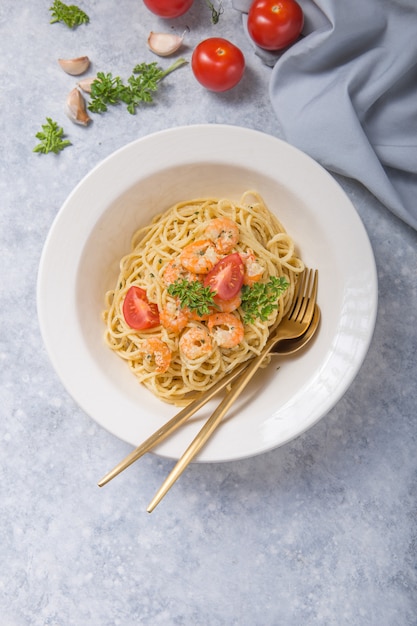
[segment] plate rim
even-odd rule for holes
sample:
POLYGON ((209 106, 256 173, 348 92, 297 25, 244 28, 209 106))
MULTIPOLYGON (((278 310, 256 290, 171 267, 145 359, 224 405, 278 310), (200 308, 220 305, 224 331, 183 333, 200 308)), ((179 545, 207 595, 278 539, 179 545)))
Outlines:
MULTIPOLYGON (((94 180, 96 176, 117 161, 120 155, 126 155, 131 151, 146 149, 148 143, 183 133, 218 133, 251 137, 288 150, 317 169, 343 197, 352 211, 350 216, 361 233, 370 265, 368 269, 372 276, 370 299, 370 308, 365 338, 363 339, 355 367, 351 368, 342 385, 339 386, 339 393, 333 396, 328 402, 323 413, 306 425, 306 427, 282 442, 274 443, 249 453, 233 455, 227 458, 218 457, 214 454, 201 455, 194 462, 223 462, 236 460, 258 455, 287 443, 310 428, 330 411, 344 395, 361 368, 371 343, 376 321, 378 302, 378 288, 376 264, 372 247, 365 227, 353 204, 341 186, 329 172, 308 155, 278 137, 251 128, 222 124, 197 124, 186 126, 179 126, 157 131, 134 140, 120 147, 97 164, 85 175, 69 194, 61 206, 51 225, 43 247, 39 264, 37 284, 37 302, 38 318, 42 337, 50 360, 62 383, 75 402, 97 423, 116 436, 126 441, 126 437, 120 437, 117 433, 105 426, 85 408, 84 404, 74 395, 74 391, 62 371, 61 364, 54 348, 51 344, 48 329, 45 325, 44 302, 45 275, 48 271, 47 263, 54 243, 54 238, 61 227, 61 222, 71 208, 72 201, 83 186, 94 180)), ((158 455, 170 458, 178 458, 178 456, 169 452, 169 445, 168 450, 163 447, 157 450, 158 455)), ((121 182, 113 193, 116 199, 121 182)))

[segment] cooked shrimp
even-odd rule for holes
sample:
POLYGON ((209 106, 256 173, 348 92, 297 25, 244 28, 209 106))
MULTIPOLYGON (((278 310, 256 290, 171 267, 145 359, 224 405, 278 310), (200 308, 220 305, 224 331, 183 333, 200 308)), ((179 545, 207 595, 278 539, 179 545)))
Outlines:
POLYGON ((189 309, 189 319, 197 321, 207 321, 211 315, 219 312, 226 313, 230 313, 238 308, 241 304, 241 298, 240 293, 234 297, 230 299, 226 300, 222 299, 215 295, 213 299, 216 306, 209 307, 209 312, 199 316, 195 310, 191 311, 189 309))
POLYGON ((244 336, 244 328, 242 322, 236 316, 231 313, 217 313, 209 317, 208 322, 208 328, 211 335, 219 346, 225 348, 233 348, 241 342, 244 336))
POLYGON ((189 313, 189 317, 191 320, 198 321, 206 321, 209 317, 209 316, 215 312, 215 309, 211 306, 208 313, 205 313, 201 315, 198 314, 196 310, 189 310, 188 308, 189 313))
POLYGON ((185 327, 188 323, 190 316, 187 309, 181 308, 180 300, 176 299, 174 300, 168 300, 162 309, 159 314, 160 323, 165 328, 179 334, 185 327))
POLYGON ((151 337, 144 340, 139 350, 144 354, 144 360, 145 360, 154 367, 157 373, 165 373, 170 366, 172 354, 167 344, 157 337, 151 337))
POLYGON ((210 336, 204 328, 198 327, 193 327, 184 332, 179 341, 179 347, 187 359, 194 360, 210 353, 213 348, 210 336))
POLYGON ((229 218, 216 218, 211 220, 210 221, 205 230, 205 234, 210 240, 214 242, 217 251, 222 254, 226 254, 230 252, 238 242, 239 238, 239 226, 229 218))
POLYGON ((181 279, 186 280, 190 282, 195 281, 199 279, 198 275, 185 269, 178 258, 170 261, 165 267, 163 274, 163 279, 166 284, 169 285, 181 279))
POLYGON ((190 272, 197 274, 207 274, 214 266, 217 262, 218 258, 214 244, 209 240, 200 240, 187 245, 181 252, 179 259, 183 267, 190 272))
POLYGON ((236 296, 228 300, 223 300, 215 296, 214 301, 220 312, 226 313, 230 313, 237 309, 241 304, 241 297, 239 292, 236 296))
POLYGON ((251 286, 256 282, 260 281, 264 273, 264 269, 262 265, 256 261, 255 253, 250 249, 245 253, 240 254, 245 267, 243 283, 246 285, 251 286))

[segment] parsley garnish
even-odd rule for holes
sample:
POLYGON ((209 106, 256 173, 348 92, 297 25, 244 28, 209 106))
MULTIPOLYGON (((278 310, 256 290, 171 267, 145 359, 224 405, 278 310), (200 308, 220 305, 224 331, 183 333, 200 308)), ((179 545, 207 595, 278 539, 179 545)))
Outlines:
POLYGON ((34 147, 33 152, 38 152, 44 154, 51 152, 57 154, 72 143, 68 140, 62 139, 64 132, 62 127, 59 127, 57 123, 47 116, 47 124, 42 125, 42 130, 35 135, 37 139, 42 141, 34 147))
POLYGON ((124 88, 124 86, 120 77, 113 77, 111 73, 98 72, 96 78, 91 85, 91 100, 88 106, 89 110, 95 113, 101 113, 108 110, 108 105, 114 105, 119 103, 121 99, 121 93, 124 88))
POLYGON ((245 324, 252 323, 257 317, 262 321, 266 321, 273 311, 278 308, 278 299, 287 288, 289 283, 285 276, 279 277, 271 276, 268 283, 263 283, 257 282, 251 287, 244 285, 242 288, 242 300, 241 307, 244 312, 244 316, 243 320, 245 324))
POLYGON ((58 22, 63 22, 70 28, 74 28, 81 24, 89 22, 89 16, 76 5, 67 5, 59 0, 54 0, 53 5, 49 9, 52 14, 51 24, 58 22))
POLYGON ((132 74, 128 79, 126 85, 119 76, 113 77, 112 73, 107 73, 99 72, 96 79, 92 82, 91 89, 91 99, 87 109, 96 113, 102 113, 108 110, 108 105, 115 105, 122 102, 127 104, 127 109, 131 114, 135 114, 137 107, 142 103, 149 103, 153 102, 153 93, 158 90, 159 82, 167 75, 188 61, 181 58, 165 70, 159 67, 156 62, 139 64, 134 67, 132 74))
POLYGON ((182 308, 188 307, 191 311, 195 311, 199 317, 210 313, 210 307, 215 306, 214 297, 214 292, 208 287, 206 287, 198 280, 190 282, 184 279, 180 279, 169 285, 167 290, 170 295, 179 298, 182 308))

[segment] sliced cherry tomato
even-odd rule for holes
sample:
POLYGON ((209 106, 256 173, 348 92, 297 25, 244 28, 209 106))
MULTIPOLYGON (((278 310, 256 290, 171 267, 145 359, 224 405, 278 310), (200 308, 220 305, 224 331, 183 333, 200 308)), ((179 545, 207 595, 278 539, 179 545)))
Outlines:
POLYGON ((126 323, 132 328, 136 330, 142 330, 159 325, 159 314, 157 305, 148 301, 146 291, 136 286, 131 286, 127 292, 123 305, 123 313, 126 323))
POLYGON ((146 7, 152 12, 160 17, 169 19, 178 17, 182 15, 190 9, 194 0, 143 0, 146 7))
POLYGON ((243 54, 239 48, 229 41, 225 39, 217 37, 213 37, 202 41, 197 45, 192 54, 191 65, 194 75, 198 82, 211 91, 220 92, 226 91, 232 88, 239 83, 244 73, 245 65, 245 59, 243 54))
POLYGON ((216 293, 216 296, 222 300, 230 300, 236 296, 242 287, 244 274, 244 265, 240 256, 238 253, 233 253, 221 259, 207 275, 204 281, 204 286, 209 286, 212 291, 216 293))
POLYGON ((247 26, 249 34, 255 43, 259 46, 267 50, 279 50, 284 48, 293 43, 299 36, 303 27, 304 19, 303 11, 298 3, 294 0, 254 0, 249 10, 247 26))

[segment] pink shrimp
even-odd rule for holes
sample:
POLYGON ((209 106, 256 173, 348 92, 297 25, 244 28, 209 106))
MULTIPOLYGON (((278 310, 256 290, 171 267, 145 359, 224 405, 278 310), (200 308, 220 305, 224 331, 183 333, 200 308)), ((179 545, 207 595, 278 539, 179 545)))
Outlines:
POLYGON ((215 295, 214 300, 220 312, 226 313, 230 313, 236 310, 241 304, 241 297, 239 292, 236 296, 228 300, 223 300, 215 295))
POLYGON ((219 346, 225 348, 232 348, 239 344, 243 340, 244 334, 244 328, 241 320, 231 313, 217 313, 209 317, 207 324, 211 335, 219 346))
POLYGON ((184 332, 180 339, 179 344, 180 351, 182 352, 187 359, 192 360, 198 359, 203 356, 211 353, 213 348, 210 336, 205 328, 197 327, 193 327, 184 332))
POLYGON ((192 282, 199 279, 198 275, 185 269, 178 258, 176 258, 167 263, 164 269, 163 274, 163 279, 166 284, 169 285, 177 281, 182 279, 187 281, 192 282))
POLYGON ((249 248, 246 253, 241 253, 240 255, 245 267, 243 283, 246 285, 251 286, 256 282, 260 281, 264 273, 264 269, 262 265, 256 261, 255 253, 249 248))
POLYGON ((140 350, 144 355, 144 357, 149 363, 153 364, 157 373, 165 373, 169 367, 171 362, 172 354, 167 344, 157 337, 151 337, 146 339, 145 339, 141 345, 140 350))
POLYGON ((192 310, 188 309, 190 319, 196 321, 206 321, 209 317, 209 316, 215 312, 215 310, 213 307, 209 307, 209 312, 201 315, 198 314, 196 310, 192 310))
POLYGON ((179 259, 183 267, 190 272, 197 274, 207 274, 214 266, 218 260, 218 256, 214 244, 209 240, 199 240, 188 245, 182 250, 179 259))
POLYGON ((180 300, 176 299, 174 300, 168 300, 160 312, 159 317, 161 325, 168 330, 178 334, 185 328, 189 321, 190 317, 188 309, 181 308, 180 300))
POLYGON ((226 254, 230 252, 239 241, 239 226, 229 218, 216 218, 211 220, 210 221, 205 230, 205 234, 210 240, 214 242, 217 251, 222 254, 226 254))
POLYGON ((230 313, 236 310, 241 304, 241 298, 240 293, 234 297, 230 299, 226 300, 222 299, 217 296, 214 297, 215 306, 209 307, 209 312, 202 315, 198 315, 196 311, 189 311, 189 319, 197 321, 207 321, 211 315, 221 312, 224 313, 230 313))

